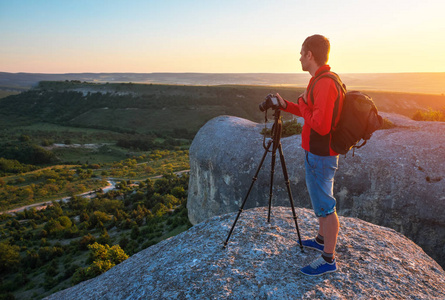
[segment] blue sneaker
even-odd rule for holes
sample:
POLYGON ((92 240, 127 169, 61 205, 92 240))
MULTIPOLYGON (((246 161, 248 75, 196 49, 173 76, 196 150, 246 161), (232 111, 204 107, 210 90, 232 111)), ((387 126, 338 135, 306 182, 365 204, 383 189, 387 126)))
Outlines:
MULTIPOLYGON (((304 247, 316 250, 322 252, 324 251, 324 244, 320 244, 313 238, 314 239, 302 240, 302 243, 303 247, 304 247)), ((299 241, 297 241, 298 245, 300 245, 299 241)))
POLYGON ((329 263, 324 260, 322 256, 307 266, 301 269, 300 271, 304 274, 310 276, 317 276, 322 275, 328 273, 334 272, 337 270, 335 258, 332 263, 329 263))

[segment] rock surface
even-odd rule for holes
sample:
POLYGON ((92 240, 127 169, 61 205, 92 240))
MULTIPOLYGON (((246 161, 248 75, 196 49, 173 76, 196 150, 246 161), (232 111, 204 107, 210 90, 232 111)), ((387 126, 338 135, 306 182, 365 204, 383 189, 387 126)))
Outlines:
MULTIPOLYGON (((266 222, 267 208, 256 208, 242 212, 226 249, 221 249, 235 218, 235 213, 212 218, 191 228, 186 232, 141 251, 102 275, 50 296, 46 299, 274 299, 445 299, 445 273, 441 267, 410 240, 393 230, 352 218, 340 217, 342 229, 339 238, 337 258, 339 271, 318 277, 308 277, 300 273, 299 269, 320 256, 319 252, 307 249, 302 252, 296 243, 298 239, 290 208, 273 206, 270 224, 266 222)), ((316 231, 316 220, 309 209, 296 209, 302 238, 315 236, 316 231)))
MULTIPOLYGON (((336 175, 334 191, 338 203, 337 208, 340 215, 355 217, 399 231, 414 241, 443 266, 445 265, 445 122, 417 122, 396 114, 380 113, 399 127, 377 131, 365 147, 355 151, 355 157, 349 152, 346 158, 340 155, 339 169, 336 175)), ((228 116, 221 116, 210 121, 197 133, 190 149, 190 177, 188 201, 189 218, 193 224, 197 224, 211 217, 238 210, 246 194, 265 151, 262 145, 263 140, 260 132, 264 125, 251 122, 247 120, 228 116)), ((311 208, 305 182, 304 161, 304 152, 301 148, 301 135, 281 139, 295 205, 299 207, 311 208)), ((269 198, 271 154, 268 154, 246 203, 246 208, 266 206, 269 198)), ((273 205, 289 206, 289 200, 284 182, 278 152, 274 177, 273 205)))

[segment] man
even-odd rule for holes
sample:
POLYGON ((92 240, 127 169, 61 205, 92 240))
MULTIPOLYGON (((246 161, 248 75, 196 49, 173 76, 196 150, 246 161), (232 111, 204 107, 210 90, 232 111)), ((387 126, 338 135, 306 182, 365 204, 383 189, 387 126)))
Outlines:
POLYGON ((304 118, 304 124, 302 134, 302 147, 305 151, 306 183, 314 211, 319 220, 319 228, 317 237, 302 241, 302 246, 322 252, 322 256, 301 270, 303 274, 314 276, 336 271, 335 248, 339 230, 339 221, 336 212, 336 200, 333 195, 334 176, 338 166, 338 153, 334 152, 330 147, 332 127, 338 122, 339 115, 343 102, 344 96, 341 90, 337 89, 336 83, 333 79, 326 77, 316 77, 331 70, 327 64, 330 48, 330 43, 326 37, 319 35, 314 35, 307 38, 302 45, 300 61, 304 71, 308 71, 312 77, 305 92, 299 96, 297 103, 290 102, 277 95, 283 110, 304 118))

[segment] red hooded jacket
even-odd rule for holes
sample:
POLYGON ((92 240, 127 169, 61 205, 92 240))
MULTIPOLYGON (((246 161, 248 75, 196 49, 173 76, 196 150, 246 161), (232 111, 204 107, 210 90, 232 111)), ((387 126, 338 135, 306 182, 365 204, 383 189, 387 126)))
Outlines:
POLYGON ((344 94, 337 89, 336 83, 332 78, 325 77, 315 80, 321 73, 330 72, 330 65, 324 65, 317 70, 314 77, 311 78, 307 88, 307 98, 308 104, 298 100, 297 103, 290 102, 286 100, 287 104, 287 108, 282 110, 304 118, 304 123, 302 133, 302 148, 314 154, 321 156, 334 156, 339 154, 330 148, 331 138, 331 128, 337 124, 344 98, 344 94), (311 89, 313 89, 313 100, 311 96, 311 89), (338 104, 336 106, 336 101, 339 96, 338 104))

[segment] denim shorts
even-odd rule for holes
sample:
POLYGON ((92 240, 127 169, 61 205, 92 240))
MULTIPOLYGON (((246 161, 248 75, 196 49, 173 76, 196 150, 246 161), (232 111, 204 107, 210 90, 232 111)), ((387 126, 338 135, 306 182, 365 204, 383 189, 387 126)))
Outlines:
POLYGON ((306 151, 305 167, 306 171, 306 183, 311 200, 315 215, 318 217, 326 217, 326 216, 336 212, 336 200, 333 194, 334 176, 338 167, 338 156, 319 156, 306 151))

